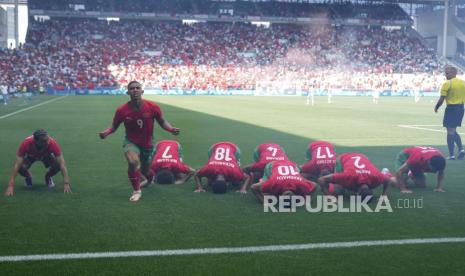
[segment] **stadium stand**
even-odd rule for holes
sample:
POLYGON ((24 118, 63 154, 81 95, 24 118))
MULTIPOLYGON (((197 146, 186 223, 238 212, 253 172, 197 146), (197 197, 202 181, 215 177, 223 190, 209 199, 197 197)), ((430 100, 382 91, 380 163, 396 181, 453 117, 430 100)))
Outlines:
MULTIPOLYGON (((268 28, 242 23, 216 23, 212 22, 187 25, 177 21, 166 22, 160 21, 122 20, 118 22, 94 19, 70 18, 63 19, 53 18, 49 20, 31 20, 26 43, 16 50, 4 50, 0 52, 0 67, 3 80, 18 87, 52 87, 57 90, 64 89, 92 89, 96 87, 123 87, 132 79, 142 80, 146 87, 162 89, 254 89, 259 82, 267 81, 282 82, 300 82, 303 89, 339 89, 365 91, 375 89, 404 91, 419 87, 426 92, 437 88, 440 64, 434 52, 430 50, 417 38, 404 29, 391 30, 367 25, 354 26, 273 24, 268 28)), ((296 16, 325 13, 332 17, 356 17, 378 18, 385 15, 395 19, 405 18, 405 13, 396 5, 386 5, 379 14, 379 6, 344 3, 340 4, 299 4, 291 5, 278 2, 255 3, 238 1, 233 5, 254 6, 248 14, 260 13, 276 16, 296 16)), ((138 10, 190 12, 199 10, 213 12, 222 3, 207 1, 177 1, 139 1, 85 1, 86 9, 127 11, 138 10)), ((39 4, 41 9, 65 9, 70 7, 53 1, 39 4)), ((39 3, 31 1, 32 8, 37 8, 39 3)))

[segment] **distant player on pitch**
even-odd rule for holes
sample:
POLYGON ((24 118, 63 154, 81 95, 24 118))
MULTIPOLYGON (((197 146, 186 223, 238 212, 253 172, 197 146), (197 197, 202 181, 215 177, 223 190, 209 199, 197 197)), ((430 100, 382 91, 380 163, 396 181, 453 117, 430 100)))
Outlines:
POLYGON ((190 178, 195 172, 195 170, 183 163, 183 157, 182 148, 180 144, 176 141, 172 140, 163 140, 157 143, 152 163, 152 170, 155 174, 155 179, 157 183, 162 184, 173 184, 173 183, 177 185, 182 184, 190 178))
POLYGON ((434 191, 439 192, 443 192, 444 172, 446 165, 446 160, 440 151, 432 147, 428 147, 414 146, 403 150, 399 153, 396 159, 396 175, 399 189, 403 193, 411 193, 412 191, 408 189, 406 183, 409 178, 411 178, 417 188, 426 188, 426 183, 425 172, 437 173, 437 185, 434 191))
POLYGON ((197 172, 195 176, 196 186, 195 192, 206 192, 202 185, 202 178, 208 178, 208 184, 214 193, 220 194, 225 193, 230 185, 239 185, 239 182, 244 181, 244 183, 240 192, 242 193, 246 193, 246 188, 249 185, 250 177, 241 170, 240 165, 240 150, 234 143, 228 142, 220 142, 213 145, 208 151, 209 160, 206 165, 197 172))
POLYGON ((172 126, 168 121, 164 119, 161 109, 158 105, 150 101, 141 99, 144 91, 141 84, 137 81, 131 81, 127 87, 127 93, 131 100, 117 108, 113 121, 112 126, 99 133, 100 138, 104 139, 109 135, 115 132, 121 123, 124 123, 126 134, 123 145, 124 150, 128 165, 128 177, 134 189, 129 201, 137 201, 141 198, 140 182, 142 172, 149 183, 153 180, 153 173, 150 169, 153 152, 153 133, 154 119, 164 129, 174 135, 180 134, 180 129, 172 126))
POLYGON ((45 176, 45 183, 49 188, 53 188, 55 185, 52 177, 61 170, 63 177, 64 189, 64 193, 71 193, 68 172, 61 149, 55 140, 49 136, 45 130, 41 129, 35 131, 32 136, 27 137, 21 144, 17 152, 17 155, 5 195, 11 197, 14 193, 14 179, 18 173, 24 177, 26 187, 32 187, 32 177, 29 171, 29 169, 34 162, 41 161, 48 170, 45 176))

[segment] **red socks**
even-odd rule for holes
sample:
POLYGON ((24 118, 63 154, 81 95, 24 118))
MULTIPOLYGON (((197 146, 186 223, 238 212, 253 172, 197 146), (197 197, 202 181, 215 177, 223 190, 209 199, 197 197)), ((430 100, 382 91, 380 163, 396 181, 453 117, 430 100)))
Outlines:
POLYGON ((140 189, 140 183, 141 173, 140 169, 135 170, 137 171, 132 171, 128 170, 128 177, 130 181, 134 191, 139 191, 140 189))

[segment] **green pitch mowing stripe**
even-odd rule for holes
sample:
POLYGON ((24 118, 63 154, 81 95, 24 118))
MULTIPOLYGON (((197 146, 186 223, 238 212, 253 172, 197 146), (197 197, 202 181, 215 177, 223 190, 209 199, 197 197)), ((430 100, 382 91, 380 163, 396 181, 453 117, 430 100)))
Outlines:
POLYGON ((89 259, 100 258, 129 257, 164 256, 196 255, 211 254, 252 253, 274 251, 288 251, 333 248, 347 248, 373 246, 403 245, 416 244, 456 243, 465 242, 465 238, 457 237, 449 237, 447 238, 415 239, 393 240, 360 241, 344 242, 322 243, 299 244, 287 245, 252 246, 248 247, 214 248, 183 249, 169 250, 137 251, 108 252, 88 253, 54 254, 36 255, 10 256, 0 256, 0 262, 9 262, 47 260, 89 259))

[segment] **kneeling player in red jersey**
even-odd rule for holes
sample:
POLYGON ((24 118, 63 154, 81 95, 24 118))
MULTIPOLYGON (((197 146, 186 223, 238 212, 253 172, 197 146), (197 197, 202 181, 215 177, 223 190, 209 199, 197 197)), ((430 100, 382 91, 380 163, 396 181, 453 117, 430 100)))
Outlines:
POLYGON ((182 147, 177 141, 171 140, 163 140, 158 142, 156 146, 151 168, 155 175, 155 179, 157 183, 162 184, 182 184, 190 178, 195 172, 195 170, 183 163, 182 158, 182 147))
POLYGON ((253 183, 258 182, 260 178, 262 178, 265 166, 270 162, 277 161, 285 161, 289 160, 284 150, 280 145, 272 143, 262 143, 264 144, 259 144, 256 148, 254 152, 254 160, 255 162, 243 168, 245 172, 249 174, 253 183))
POLYGON ((164 119, 161 109, 156 103, 142 99, 142 95, 144 91, 141 84, 136 81, 130 81, 127 87, 127 93, 131 100, 117 108, 113 120, 112 126, 99 133, 100 138, 104 139, 109 135, 115 132, 121 123, 125 123, 126 135, 123 146, 128 165, 128 177, 133 188, 133 192, 129 201, 138 201, 141 196, 140 184, 141 172, 150 183, 153 178, 153 173, 150 169, 153 152, 153 133, 154 119, 164 129, 174 135, 180 134, 180 129, 172 126, 168 121, 164 119))
MULTIPOLYGON (((215 144, 210 148, 208 153, 209 157, 209 160, 205 166, 199 170, 195 176, 196 184, 196 188, 195 192, 205 192, 205 190, 202 186, 202 178, 208 178, 208 184, 214 193, 225 193, 230 184, 237 184, 241 181, 244 181, 243 188, 247 187, 250 180, 250 177, 241 170, 240 165, 240 149, 234 144, 230 142, 220 142, 215 144)), ((240 192, 245 193, 246 189, 241 189, 240 192)))
POLYGON ((320 177, 334 172, 334 168, 336 161, 336 154, 333 147, 331 143, 324 141, 315 141, 309 144, 306 154, 306 163, 301 166, 301 174, 306 178, 315 180, 320 177))
POLYGON ((10 177, 9 184, 5 194, 7 196, 12 196, 14 193, 14 180, 17 174, 18 173, 24 177, 26 186, 31 188, 32 184, 32 176, 28 170, 35 161, 41 161, 48 170, 45 176, 45 182, 49 188, 53 188, 55 186, 52 177, 61 170, 63 176, 64 188, 64 193, 71 193, 68 172, 63 155, 59 146, 53 138, 51 138, 45 130, 41 129, 34 132, 32 136, 27 137, 21 144, 18 150, 12 173, 10 177))
POLYGON ((324 194, 329 195, 333 195, 334 193, 330 191, 330 183, 334 183, 335 190, 339 190, 341 189, 356 193, 362 196, 362 200, 367 196, 373 196, 373 189, 380 185, 383 185, 383 195, 388 196, 389 187, 396 184, 395 178, 388 171, 381 173, 371 162, 365 155, 358 153, 346 153, 339 156, 336 165, 334 173, 319 178, 318 182, 324 194))
POLYGON ((423 188, 426 187, 426 180, 424 172, 437 173, 437 185, 434 191, 439 192, 443 192, 444 172, 446 164, 446 161, 444 157, 438 149, 431 147, 414 146, 403 150, 399 153, 396 159, 396 175, 399 187, 402 193, 411 193, 412 191, 407 189, 406 184, 406 180, 410 177, 417 187, 423 188))
POLYGON ((279 196, 285 194, 306 196, 312 194, 316 189, 316 185, 312 182, 302 177, 299 172, 297 165, 291 161, 275 161, 267 164, 264 171, 264 175, 260 182, 252 185, 252 190, 254 194, 260 202, 264 202, 264 195, 270 195, 279 196))

